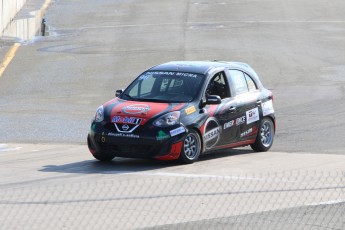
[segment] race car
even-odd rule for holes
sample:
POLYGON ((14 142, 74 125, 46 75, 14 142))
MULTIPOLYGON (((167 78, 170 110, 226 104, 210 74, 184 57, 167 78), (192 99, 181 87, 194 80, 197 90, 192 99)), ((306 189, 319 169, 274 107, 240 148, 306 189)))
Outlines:
POLYGON ((248 64, 237 62, 209 61, 175 61, 154 66, 141 74, 125 89, 116 90, 115 98, 102 105, 96 110, 87 139, 88 148, 94 157, 101 161, 111 161, 114 157, 135 158, 152 158, 162 160, 178 160, 182 163, 193 163, 203 154, 213 151, 250 145, 254 151, 268 151, 273 143, 276 125, 274 113, 272 92, 264 88, 257 74, 248 64))

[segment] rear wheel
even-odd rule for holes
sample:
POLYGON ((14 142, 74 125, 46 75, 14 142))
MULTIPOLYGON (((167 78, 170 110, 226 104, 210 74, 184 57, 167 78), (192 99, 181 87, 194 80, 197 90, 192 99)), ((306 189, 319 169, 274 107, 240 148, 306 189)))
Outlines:
POLYGON ((257 135, 255 143, 251 145, 251 148, 255 151, 259 152, 263 152, 268 151, 271 147, 273 143, 274 137, 274 125, 271 119, 267 118, 264 118, 261 122, 259 127, 259 131, 257 135))
POLYGON ((198 133, 194 130, 190 130, 184 140, 183 143, 180 156, 179 159, 182 163, 189 164, 190 164, 196 161, 198 158, 201 152, 202 147, 201 143, 201 139, 198 133))

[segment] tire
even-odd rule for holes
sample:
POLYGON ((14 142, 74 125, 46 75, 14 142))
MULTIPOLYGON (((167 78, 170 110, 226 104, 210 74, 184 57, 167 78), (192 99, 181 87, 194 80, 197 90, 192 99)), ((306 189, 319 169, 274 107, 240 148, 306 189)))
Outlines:
POLYGON ((271 147, 273 143, 275 131, 274 130, 274 125, 271 119, 269 118, 265 118, 261 121, 255 143, 251 145, 251 147, 254 151, 259 152, 264 152, 268 151, 271 147))
POLYGON ((105 162, 110 161, 115 157, 111 155, 97 154, 99 153, 94 153, 92 154, 94 158, 100 161, 104 161, 105 162))
POLYGON ((90 137, 90 135, 88 135, 87 139, 87 143, 89 150, 95 159, 99 160, 100 161, 110 161, 116 156, 110 155, 108 155, 102 154, 97 151, 95 146, 92 141, 90 137))
POLYGON ((183 143, 179 159, 180 162, 186 164, 191 164, 195 162, 199 157, 202 150, 202 145, 200 136, 196 131, 191 129, 183 141, 183 143))

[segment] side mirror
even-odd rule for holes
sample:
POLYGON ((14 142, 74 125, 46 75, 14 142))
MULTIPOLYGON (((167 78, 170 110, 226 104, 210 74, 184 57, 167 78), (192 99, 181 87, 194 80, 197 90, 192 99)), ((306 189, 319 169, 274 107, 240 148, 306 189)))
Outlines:
POLYGON ((118 89, 120 90, 116 90, 115 97, 118 97, 123 93, 124 89, 118 89))
POLYGON ((206 100, 206 104, 219 104, 221 103, 221 99, 220 96, 216 95, 210 95, 208 96, 207 96, 206 100))

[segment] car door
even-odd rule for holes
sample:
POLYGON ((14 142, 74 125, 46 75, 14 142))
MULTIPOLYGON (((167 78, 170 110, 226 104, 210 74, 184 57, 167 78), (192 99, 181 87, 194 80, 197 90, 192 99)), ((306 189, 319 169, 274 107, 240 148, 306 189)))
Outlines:
POLYGON ((232 86, 235 93, 235 99, 238 105, 239 110, 239 116, 244 119, 238 126, 238 141, 245 141, 251 138, 256 135, 257 131, 258 123, 260 118, 259 107, 261 105, 261 101, 259 99, 260 94, 252 78, 246 73, 240 70, 229 70, 230 76, 230 81, 232 86))
POLYGON ((205 135, 205 145, 207 150, 213 147, 217 147, 218 148, 224 145, 230 144, 236 141, 238 133, 236 126, 237 110, 237 103, 235 99, 231 95, 227 74, 223 71, 218 73, 214 74, 210 81, 205 94, 212 95, 216 95, 220 96, 221 100, 221 104, 218 105, 214 113, 213 117, 210 117, 206 122, 206 134, 210 131, 215 130, 217 126, 217 131, 219 134, 217 138, 212 136, 213 140, 209 139, 209 135, 205 135))

